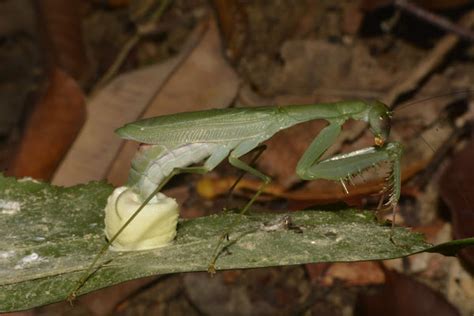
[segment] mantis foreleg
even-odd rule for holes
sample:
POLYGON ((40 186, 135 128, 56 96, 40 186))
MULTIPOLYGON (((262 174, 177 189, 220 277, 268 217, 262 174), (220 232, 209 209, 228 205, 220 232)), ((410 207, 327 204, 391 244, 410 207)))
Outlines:
POLYGON ((296 172, 299 177, 304 180, 312 180, 318 178, 309 172, 309 168, 317 163, 317 162, 330 146, 334 144, 337 138, 341 131, 341 125, 337 123, 331 123, 325 127, 313 141, 298 162, 296 168, 296 172))
POLYGON ((389 186, 389 201, 386 203, 394 207, 399 198, 401 189, 400 168, 400 162, 402 151, 402 146, 398 143, 394 142, 381 146, 370 147, 345 154, 340 154, 324 160, 318 161, 331 144, 334 142, 341 130, 341 126, 336 123, 332 123, 321 131, 317 138, 313 141, 298 163, 296 171, 299 176, 305 180, 323 179, 340 181, 344 184, 344 180, 349 179, 353 176, 359 174, 368 168, 376 165, 384 161, 391 162, 391 170, 387 179, 389 186))

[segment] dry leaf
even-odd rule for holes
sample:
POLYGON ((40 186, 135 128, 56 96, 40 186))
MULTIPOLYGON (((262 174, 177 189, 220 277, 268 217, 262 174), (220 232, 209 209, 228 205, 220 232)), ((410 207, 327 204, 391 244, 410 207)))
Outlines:
POLYGON ((410 277, 393 271, 385 271, 386 280, 387 280, 381 291, 373 295, 360 295, 357 302, 354 314, 370 316, 372 315, 403 316, 407 315, 456 316, 460 315, 456 308, 447 301, 441 293, 437 292, 425 285, 416 281, 410 277))
POLYGON ((45 93, 38 101, 28 121, 17 152, 6 174, 18 177, 23 177, 27 176, 39 179, 49 180, 76 137, 85 120, 85 109, 84 98, 81 89, 73 79, 56 67, 49 77, 50 82, 45 93))
MULTIPOLYGON (((474 140, 471 140, 466 147, 455 155, 450 165, 446 170, 440 182, 440 193, 443 199, 448 206, 452 214, 453 232, 455 240, 474 236, 474 174, 471 169, 474 158, 474 140)), ((474 266, 474 247, 471 247, 461 250, 460 255, 472 269, 474 266)))
POLYGON ((359 286, 364 285, 379 284, 385 282, 385 276, 382 269, 378 263, 371 261, 364 261, 366 262, 342 263, 334 263, 329 266, 319 279, 318 283, 327 286, 334 285, 337 281, 341 281, 348 286, 359 286))
MULTIPOLYGON (((222 108, 228 106, 234 99, 237 94, 239 79, 222 54, 222 46, 216 24, 212 20, 206 33, 197 47, 173 74, 160 90, 144 113, 143 117, 150 117, 171 114, 179 112, 194 111, 215 108, 222 108)), ((107 178, 112 184, 117 185, 123 184, 127 179, 130 162, 136 150, 136 142, 128 142, 121 149, 108 173, 107 178)))
POLYGON ((114 130, 128 122, 136 120, 146 108, 157 92, 169 78, 180 64, 192 51, 194 47, 201 37, 205 29, 205 25, 200 25, 193 32, 188 40, 184 45, 180 54, 164 63, 155 65, 119 76, 93 97, 88 104, 88 118, 79 136, 53 178, 53 184, 68 186, 93 180, 100 180, 105 178, 112 162, 115 158, 122 143, 121 139, 114 134, 114 130))
POLYGON ((45 54, 50 61, 62 69, 79 82, 86 80, 89 75, 89 65, 84 45, 81 25, 82 21, 80 14, 80 2, 76 0, 62 1, 64 0, 43 0, 36 2, 39 22, 39 27, 47 38, 43 38, 45 49, 45 54))

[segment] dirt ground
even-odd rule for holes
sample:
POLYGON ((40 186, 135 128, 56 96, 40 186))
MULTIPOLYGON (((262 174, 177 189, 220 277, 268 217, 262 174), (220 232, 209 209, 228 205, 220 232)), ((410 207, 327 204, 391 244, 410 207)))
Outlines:
MULTIPOLYGON (((395 223, 423 233, 430 244, 474 236, 474 187, 472 125, 474 114, 474 6, 472 1, 302 0, 297 1, 193 0, 123 0, 47 1, 7 0, 0 2, 1 57, 0 72, 0 166, 6 174, 19 177, 30 176, 66 186, 104 178, 116 186, 126 182, 129 164, 138 144, 124 143, 110 131, 137 118, 213 108, 319 103, 349 99, 379 99, 393 109, 391 139, 401 142, 405 149, 402 164, 403 186, 395 223)), ((426 253, 382 262, 319 263, 288 267, 224 271, 211 278, 205 273, 186 273, 135 280, 81 297, 74 308, 63 302, 20 313, 27 315, 358 315, 474 315, 474 251, 471 246, 455 258, 426 253)), ((349 183, 347 195, 339 182, 321 181, 302 182, 295 176, 295 166, 309 144, 327 123, 313 120, 281 132, 266 142, 267 148, 256 162, 257 168, 274 179, 257 203, 264 210, 296 210, 339 202, 376 209, 385 177, 378 167, 349 183)), ((261 182, 246 175, 235 189, 231 202, 226 199, 229 186, 240 174, 226 162, 205 176, 187 175, 176 178, 167 188, 166 194, 176 197, 182 206, 181 217, 190 218, 218 212, 227 205, 242 206, 257 190, 261 182)), ((373 137, 364 124, 350 120, 328 154, 346 152, 373 145, 373 137)), ((380 220, 391 220, 391 210, 378 210, 380 220)))

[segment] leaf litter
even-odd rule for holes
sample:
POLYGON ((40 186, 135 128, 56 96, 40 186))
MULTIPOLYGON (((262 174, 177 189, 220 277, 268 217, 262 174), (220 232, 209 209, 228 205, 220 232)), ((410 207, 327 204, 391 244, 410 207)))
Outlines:
MULTIPOLYGON (((295 77, 298 73, 294 71, 293 77, 283 78, 278 75, 282 67, 272 67, 279 64, 286 67, 281 56, 274 58, 280 50, 280 44, 287 40, 290 34, 303 34, 307 37, 313 37, 314 33, 318 34, 318 40, 335 43, 348 51, 352 48, 350 44, 354 39, 343 34, 337 28, 337 24, 328 22, 330 17, 336 19, 352 10, 344 10, 338 11, 338 3, 327 12, 325 5, 309 1, 310 5, 304 10, 291 4, 289 9, 285 9, 285 5, 267 7, 263 10, 259 10, 259 3, 248 4, 244 11, 251 20, 250 39, 250 49, 243 54, 242 62, 236 67, 240 67, 241 80, 246 84, 250 84, 253 90, 260 94, 264 102, 260 103, 265 105, 282 104, 286 102, 268 102, 268 100, 293 99, 307 100, 312 103, 329 99, 320 96, 330 94, 331 98, 338 99, 354 96, 359 97, 374 96, 378 98, 383 95, 383 89, 374 91, 373 86, 368 85, 364 87, 365 81, 377 84, 384 83, 389 87, 394 83, 389 83, 394 77, 404 79, 407 72, 417 65, 419 60, 424 58, 426 50, 421 50, 414 45, 398 38, 399 34, 390 38, 379 34, 371 37, 360 37, 356 30, 352 34, 358 35, 354 40, 361 41, 370 49, 361 48, 369 62, 352 63, 353 67, 346 67, 348 62, 339 64, 342 72, 348 72, 348 76, 344 73, 338 77, 330 73, 328 77, 333 79, 327 81, 327 87, 322 88, 312 83, 312 72, 319 74, 324 74, 324 63, 318 62, 318 69, 312 69, 307 62, 305 69, 304 61, 300 69, 304 72, 301 78, 295 77), (265 23, 274 25, 275 17, 285 16, 286 20, 275 27, 265 27, 265 23), (365 67, 368 66, 365 70, 368 75, 358 76, 359 67, 365 67), (291 86, 292 79, 306 85, 305 87, 291 86), (313 18, 300 21, 301 14, 310 14, 313 18), (279 90, 274 89, 272 81, 280 83, 279 90), (356 80, 351 83, 345 83, 345 76, 356 80), (252 44, 255 38, 261 38, 261 41, 254 41, 259 44, 252 44), (288 87, 282 86, 282 82, 289 83, 288 87), (341 37, 334 41, 334 34, 341 37), (341 91, 340 85, 349 90, 341 91), (276 53, 270 51, 272 47, 276 48, 276 53), (310 78, 306 81, 300 79, 302 78, 310 78), (384 76, 377 75, 385 72, 384 76), (283 16, 279 10, 283 10, 283 16), (286 95, 277 95, 282 93, 286 95)), ((469 73, 467 63, 462 63, 457 68, 449 62, 447 67, 442 67, 437 73, 447 80, 448 84, 440 84, 431 96, 435 95, 451 86, 457 89, 472 85, 468 79, 467 82, 464 74, 469 73)), ((317 311, 326 310, 330 308, 343 308, 337 304, 331 304, 329 299, 325 304, 318 303, 317 299, 310 301, 311 295, 306 302, 302 297, 306 297, 310 288, 306 287, 306 291, 295 293, 282 291, 278 297, 289 298, 295 298, 304 312, 304 306, 310 306, 317 311)), ((285 160, 281 161, 275 159, 276 163, 269 164, 265 169, 269 173, 277 175, 280 169, 285 170, 290 177, 281 176, 279 180, 286 189, 295 183, 291 176, 292 169, 287 164, 285 160)), ((304 148, 304 144, 293 144, 300 139, 302 135, 295 134, 294 136, 273 146, 277 149, 275 156, 281 155, 280 148, 285 148, 289 144, 304 148)), ((304 269, 301 268, 288 268, 286 271, 293 281, 302 279, 294 276, 304 269)), ((216 209, 211 203, 201 202, 195 198, 198 202, 191 206, 198 209, 202 205, 216 209)), ((192 301, 194 306, 204 309, 201 299, 194 295, 192 301)), ((363 30, 363 23, 352 20, 354 24, 353 29, 363 30)), ((333 59, 331 65, 337 64, 339 54, 326 54, 333 59)), ((270 269, 264 272, 269 274, 270 284, 277 279, 270 269)), ((360 13, 362 22, 364 18, 373 19, 370 13, 360 13)), ((352 143, 352 125, 345 137, 352 143)), ((249 301, 253 302, 253 298, 258 297, 258 302, 266 302, 254 293, 254 297, 247 297, 249 301)), ((226 281, 229 286, 237 286, 239 281, 226 281)), ((345 294, 331 292, 335 288, 330 288, 329 293, 338 297, 345 294)), ((247 305, 249 312, 253 308, 257 308, 256 304, 247 305)), ((417 200, 423 194, 419 192, 413 195, 417 200)), ((161 306, 168 306, 170 301, 160 302, 161 306)), ((336 147, 347 148, 348 144, 340 144, 336 147)), ((434 274, 437 270, 432 267, 427 269, 434 274)), ((216 306, 220 304, 212 300, 210 306, 216 306)), ((209 280, 205 278, 202 282, 209 284, 209 280)), ((332 297, 323 293, 324 298, 332 297)), ((300 133, 306 135, 304 128, 300 133)), ((351 19, 343 18, 346 23, 351 19)), ((301 156, 295 153, 295 157, 301 156)), ((274 159, 271 155, 268 159, 274 159)), ((271 287, 268 291, 274 291, 271 287)), ((268 303, 267 308, 272 306, 268 303)), ((418 159, 417 154, 413 156, 418 159)), ((242 102, 246 106, 248 103, 242 102)), ((431 212, 435 208, 431 207, 431 212)), ((462 309, 462 305, 457 306, 462 309)), ((358 57, 349 59, 354 60, 358 57)))

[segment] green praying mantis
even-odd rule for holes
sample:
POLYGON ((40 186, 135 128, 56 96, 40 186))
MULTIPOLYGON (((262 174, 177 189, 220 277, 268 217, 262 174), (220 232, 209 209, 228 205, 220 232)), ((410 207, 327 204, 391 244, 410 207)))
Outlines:
MULTIPOLYGON (((181 173, 196 173, 203 174, 212 170, 227 157, 230 164, 261 179, 262 185, 240 213, 245 213, 264 190, 271 178, 240 159, 244 155, 252 151, 279 131, 300 123, 317 119, 327 120, 328 124, 312 142, 297 164, 296 173, 303 180, 325 179, 340 181, 347 192, 345 181, 369 168, 388 161, 391 167, 386 190, 389 196, 386 204, 395 209, 401 190, 400 165, 402 146, 396 142, 387 142, 390 130, 390 111, 386 105, 377 101, 341 101, 343 102, 271 107, 239 108, 219 109, 175 114, 150 118, 127 124, 116 131, 122 138, 143 143, 132 162, 128 185, 140 198, 142 203, 104 247, 76 285, 69 298, 73 298, 89 277, 93 268, 101 256, 113 242, 172 177, 181 173), (341 131, 342 126, 348 119, 367 121, 374 136, 374 146, 343 154, 336 155, 320 161, 321 157, 336 140, 341 131), (204 164, 200 166, 193 165, 204 160, 204 164)), ((214 272, 220 242, 209 263, 209 272, 214 272)))

